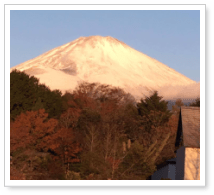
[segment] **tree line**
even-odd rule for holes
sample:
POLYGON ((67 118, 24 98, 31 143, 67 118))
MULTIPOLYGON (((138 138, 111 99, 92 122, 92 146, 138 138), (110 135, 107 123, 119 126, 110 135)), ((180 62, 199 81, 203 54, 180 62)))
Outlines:
POLYGON ((174 145, 177 128, 178 117, 167 109, 167 102, 159 96, 156 90, 148 97, 136 102, 133 96, 125 92, 120 88, 98 83, 82 83, 72 92, 63 94, 58 90, 51 90, 43 84, 40 84, 38 79, 16 70, 10 73, 10 142, 11 164, 11 179, 124 179, 146 179, 156 170, 156 166, 168 159, 174 157, 174 145))

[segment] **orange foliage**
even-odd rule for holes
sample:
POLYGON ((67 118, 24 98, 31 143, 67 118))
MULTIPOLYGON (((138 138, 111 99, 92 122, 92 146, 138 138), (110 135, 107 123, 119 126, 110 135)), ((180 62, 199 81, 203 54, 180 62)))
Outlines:
POLYGON ((15 168, 11 166, 10 169, 10 180, 25 180, 26 179, 25 175, 21 172, 19 171, 15 168))
POLYGON ((18 116, 17 117, 15 121, 11 123, 10 132, 10 148, 11 152, 12 152, 19 148, 24 148, 32 146, 34 147, 37 145, 37 141, 42 138, 46 135, 53 133, 58 123, 59 122, 55 119, 51 119, 46 122, 43 122, 47 119, 48 115, 45 111, 44 109, 41 109, 37 111, 27 111, 26 113, 22 113, 18 116))
POLYGON ((63 160, 64 164, 71 162, 79 162, 79 160, 77 157, 77 155, 81 150, 78 143, 75 142, 74 137, 72 130, 72 129, 61 127, 63 128, 58 129, 56 133, 46 136, 42 141, 40 145, 41 148, 45 151, 52 151, 57 156, 54 158, 59 158, 63 160))
POLYGON ((82 83, 75 89, 74 94, 75 99, 76 99, 80 100, 82 104, 82 108, 86 107, 97 110, 97 109, 101 109, 104 113, 107 112, 113 112, 119 105, 123 105, 128 103, 133 102, 133 97, 129 94, 125 93, 122 89, 108 85, 96 83, 89 83, 85 82, 83 83, 82 83))
MULTIPOLYGON (((55 154, 56 158, 63 160, 64 163, 74 162, 78 162, 79 160, 75 155, 80 152, 79 144, 75 143, 73 134, 72 129, 64 127, 59 127, 58 120, 54 119, 50 119, 46 122, 48 115, 43 108, 39 110, 23 113, 17 117, 15 121, 11 123, 10 138, 11 152, 13 152, 20 148, 36 149, 38 151, 43 151, 47 152, 50 151, 55 154)), ((78 115, 78 111, 74 111, 74 115, 70 118, 69 122, 73 124, 77 121, 78 115)), ((64 117, 62 114, 62 118, 64 117)), ((70 110, 66 111, 69 112, 70 110)))

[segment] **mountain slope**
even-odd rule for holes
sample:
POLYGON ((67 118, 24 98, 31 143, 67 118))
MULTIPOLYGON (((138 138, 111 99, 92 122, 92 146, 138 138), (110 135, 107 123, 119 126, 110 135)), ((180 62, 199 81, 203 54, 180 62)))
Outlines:
POLYGON ((37 57, 12 68, 10 70, 17 69, 39 78, 41 83, 44 83, 52 89, 59 89, 63 91, 69 90, 73 90, 78 83, 82 81, 106 83, 123 88, 126 91, 132 94, 137 98, 142 97, 142 93, 147 96, 150 90, 156 90, 167 99, 182 96, 182 98, 193 98, 199 95, 200 89, 199 84, 158 61, 130 47, 124 43, 112 37, 90 36, 92 37, 81 37, 71 42, 51 50, 37 57), (187 88, 188 93, 185 92, 187 88))

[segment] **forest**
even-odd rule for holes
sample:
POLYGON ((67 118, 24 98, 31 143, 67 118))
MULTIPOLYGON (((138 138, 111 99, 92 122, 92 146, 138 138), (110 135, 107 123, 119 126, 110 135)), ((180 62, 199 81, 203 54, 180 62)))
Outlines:
MULTIPOLYGON (((58 90, 52 90, 44 84, 40 84, 37 78, 16 70, 10 72, 10 179, 13 180, 146 180, 156 171, 157 166, 169 159, 175 157, 175 142, 177 130, 179 109, 183 104, 181 99, 177 100, 171 111, 167 109, 167 102, 159 95, 157 91, 152 92, 150 96, 142 98, 138 103, 131 94, 126 93, 123 89, 98 83, 90 83, 84 82, 80 84, 71 92, 67 92, 63 94, 58 90)), ((198 99, 190 106, 200 106, 200 99, 198 99)))

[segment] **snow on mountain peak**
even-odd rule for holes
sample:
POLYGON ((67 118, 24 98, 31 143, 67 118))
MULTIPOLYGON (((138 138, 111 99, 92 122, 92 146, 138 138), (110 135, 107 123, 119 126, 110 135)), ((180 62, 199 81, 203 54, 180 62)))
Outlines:
POLYGON ((96 35, 98 36, 81 37, 73 41, 53 49, 37 57, 14 67, 10 70, 17 69, 39 78, 41 83, 44 83, 52 89, 59 89, 63 91, 68 90, 73 90, 80 81, 98 82, 120 87, 122 88, 136 97, 142 97, 142 94, 148 94, 150 90, 157 90, 166 98, 172 98, 182 92, 185 97, 195 97, 200 95, 200 86, 195 82, 160 62, 130 47, 124 43, 110 36, 104 37, 96 35), (191 86, 192 91, 188 89, 189 93, 190 94, 181 91, 187 86, 191 86), (170 92, 171 93, 166 89, 170 88, 170 92))

